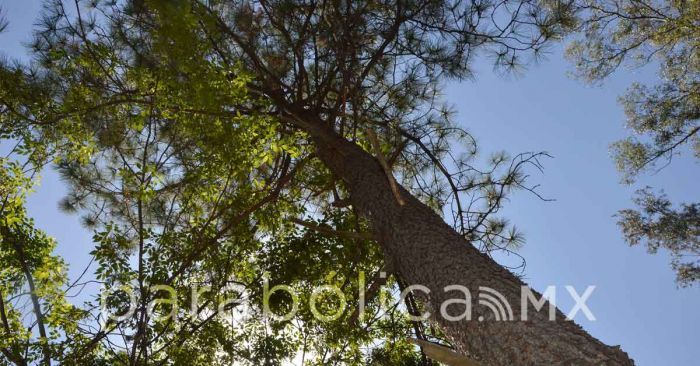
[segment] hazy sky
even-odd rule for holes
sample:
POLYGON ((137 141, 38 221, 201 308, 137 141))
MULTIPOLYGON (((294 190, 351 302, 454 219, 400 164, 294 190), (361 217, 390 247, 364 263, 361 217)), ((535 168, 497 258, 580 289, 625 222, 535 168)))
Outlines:
MULTIPOLYGON (((563 59, 561 48, 554 48, 549 57, 517 78, 504 78, 493 74, 487 60, 475 63, 477 78, 473 81, 449 84, 445 88, 445 99, 458 110, 459 124, 474 134, 484 155, 500 150, 516 153, 530 151, 547 151, 555 158, 544 160, 545 174, 532 171, 533 182, 541 183, 540 193, 557 201, 544 202, 525 192, 515 195, 504 212, 526 235, 527 242, 520 254, 527 259, 526 282, 540 290, 550 285, 558 285, 558 304, 566 314, 573 303, 562 286, 573 285, 581 294, 588 285, 597 286, 587 303, 598 320, 589 322, 580 312, 576 319, 587 331, 607 344, 620 345, 640 365, 697 365, 700 358, 700 288, 677 289, 666 252, 648 256, 643 247, 629 248, 624 242, 612 216, 617 210, 630 207, 633 190, 649 185, 663 188, 674 201, 698 201, 699 166, 687 153, 659 173, 644 177, 634 186, 622 186, 610 157, 609 144, 625 135, 624 116, 616 99, 632 81, 654 81, 654 70, 635 71, 622 69, 602 86, 587 86, 566 76, 571 66, 563 59)), ((91 233, 80 227, 78 216, 69 216, 58 211, 57 203, 66 190, 54 171, 46 170, 38 191, 29 198, 29 210, 38 226, 58 240, 58 251, 71 266, 71 274, 78 274, 89 260, 88 252, 92 249, 91 233)), ((42 6, 39 0, 0 0, 10 22, 8 30, 0 36, 0 53, 11 58, 24 57, 26 50, 21 44, 31 39, 30 30, 42 6)))

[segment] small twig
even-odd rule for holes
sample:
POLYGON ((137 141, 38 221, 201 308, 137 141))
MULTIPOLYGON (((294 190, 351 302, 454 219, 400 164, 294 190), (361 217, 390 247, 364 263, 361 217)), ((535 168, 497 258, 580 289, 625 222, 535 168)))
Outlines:
MULTIPOLYGON (((365 295, 365 302, 372 301, 379 292, 382 286, 386 284, 387 278, 387 267, 383 266, 380 270, 373 275, 371 284, 365 295)), ((349 324, 353 325, 358 325, 361 319, 360 309, 358 306, 349 317, 349 324)))

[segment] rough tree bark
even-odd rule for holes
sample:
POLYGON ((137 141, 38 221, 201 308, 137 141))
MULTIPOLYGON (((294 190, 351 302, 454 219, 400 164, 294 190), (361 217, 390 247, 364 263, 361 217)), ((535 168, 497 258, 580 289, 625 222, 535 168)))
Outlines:
MULTIPOLYGON (((430 289, 430 295, 415 292, 431 312, 431 318, 453 342, 458 351, 484 365, 633 365, 633 361, 618 347, 606 345, 591 336, 557 310, 555 322, 548 319, 548 304, 540 312, 528 311, 528 321, 521 321, 520 299, 521 286, 526 286, 520 279, 478 250, 444 221, 440 216, 401 187, 400 191, 405 204, 399 204, 391 190, 387 177, 376 159, 357 145, 341 137, 319 119, 306 115, 301 122, 297 113, 297 123, 311 135, 316 146, 318 156, 329 169, 343 181, 350 193, 352 203, 369 220, 383 250, 388 264, 401 279, 409 284, 420 284, 430 289), (511 305, 514 316, 513 321, 495 321, 490 308, 473 305, 471 321, 448 321, 439 315, 440 306, 445 300, 465 297, 461 292, 443 292, 444 287, 449 285, 465 285, 475 296, 480 286, 490 287, 503 294, 511 305)), ((453 316, 460 313, 459 309, 448 308, 453 316)))

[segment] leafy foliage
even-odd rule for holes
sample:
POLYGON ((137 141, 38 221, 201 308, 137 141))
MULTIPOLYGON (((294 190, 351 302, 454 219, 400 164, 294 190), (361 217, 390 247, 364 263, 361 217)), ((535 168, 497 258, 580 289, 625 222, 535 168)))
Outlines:
POLYGON ((628 242, 632 245, 638 244, 642 240, 646 240, 649 253, 656 253, 660 247, 668 250, 673 254, 672 265, 677 274, 677 280, 680 285, 690 285, 694 282, 700 280, 700 263, 697 259, 700 255, 700 208, 698 204, 684 204, 678 209, 673 209, 671 202, 664 195, 656 196, 647 189, 639 191, 634 203, 643 210, 622 210, 619 214, 619 223, 628 242))
POLYGON ((16 364, 24 364, 36 362, 46 363, 49 358, 61 359, 66 350, 79 345, 83 338, 76 322, 84 317, 84 313, 68 302, 64 292, 68 285, 65 263, 53 253, 56 245, 55 241, 40 230, 36 229, 32 219, 28 217, 24 206, 26 197, 34 182, 31 178, 26 176, 22 165, 3 158, 0 162, 0 248, 0 332, 0 351, 5 359, 16 364))

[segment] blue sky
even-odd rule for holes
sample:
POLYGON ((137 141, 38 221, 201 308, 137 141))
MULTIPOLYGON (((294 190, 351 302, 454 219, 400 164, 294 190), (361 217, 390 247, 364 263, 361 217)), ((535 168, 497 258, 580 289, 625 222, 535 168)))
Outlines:
MULTIPOLYGON (((696 365, 700 356, 700 288, 677 289, 666 253, 648 255, 643 247, 630 248, 625 244, 612 216, 618 210, 632 206, 630 199, 635 189, 648 185, 662 188, 676 201, 699 201, 697 183, 700 179, 698 163, 687 154, 659 173, 642 177, 634 187, 621 185, 609 154, 609 144, 626 135, 622 110, 615 100, 632 81, 654 81, 654 70, 622 70, 601 86, 588 86, 567 76, 571 66, 563 59, 561 48, 554 48, 548 59, 532 67, 519 78, 504 78, 494 74, 486 61, 476 63, 477 80, 447 84, 444 98, 457 109, 459 123, 476 136, 483 154, 504 149, 512 154, 528 151, 547 151, 555 158, 544 161, 545 174, 533 173, 533 181, 542 184, 540 193, 557 201, 544 202, 527 193, 517 193, 503 212, 526 234, 527 243, 520 253, 527 259, 526 282, 540 291, 549 285, 561 286, 557 303, 566 313, 573 303, 562 286, 573 284, 580 294, 589 284, 597 287, 587 303, 598 320, 589 322, 580 312, 575 320, 596 337, 608 344, 621 345, 639 365, 696 365)), ((54 171, 46 170, 37 192, 29 198, 29 209, 39 226, 59 241, 58 253, 72 265, 71 274, 77 275, 89 260, 88 252, 92 249, 91 234, 80 226, 78 217, 58 212, 57 203, 66 190, 54 171)), ((10 57, 23 57, 27 50, 20 44, 29 40, 31 28, 41 8, 39 0, 0 0, 10 22, 8 31, 0 35, 0 54, 10 57)))

